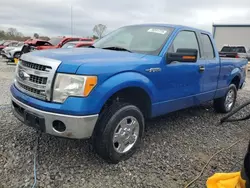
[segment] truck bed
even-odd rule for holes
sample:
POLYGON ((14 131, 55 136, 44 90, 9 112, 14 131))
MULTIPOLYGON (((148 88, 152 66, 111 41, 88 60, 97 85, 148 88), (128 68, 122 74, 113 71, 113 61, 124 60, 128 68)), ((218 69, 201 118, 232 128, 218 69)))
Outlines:
POLYGON ((222 57, 224 58, 220 58, 221 63, 226 64, 224 63, 232 64, 230 63, 235 63, 235 67, 240 67, 246 65, 248 63, 247 59, 240 58, 236 58, 224 57, 226 58, 222 57))

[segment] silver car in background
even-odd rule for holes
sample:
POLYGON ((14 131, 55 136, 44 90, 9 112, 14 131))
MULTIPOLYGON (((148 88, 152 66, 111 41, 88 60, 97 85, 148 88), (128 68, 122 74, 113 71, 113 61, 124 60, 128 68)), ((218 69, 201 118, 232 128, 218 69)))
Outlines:
POLYGON ((14 60, 14 58, 20 59, 19 58, 21 55, 21 51, 24 44, 24 42, 20 42, 14 46, 4 48, 2 51, 2 56, 12 61, 14 60))

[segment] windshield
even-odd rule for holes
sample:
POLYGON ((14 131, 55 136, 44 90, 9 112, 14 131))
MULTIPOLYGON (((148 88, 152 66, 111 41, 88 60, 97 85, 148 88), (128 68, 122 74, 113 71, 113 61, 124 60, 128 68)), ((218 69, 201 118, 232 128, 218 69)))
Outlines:
POLYGON ((10 42, 6 41, 8 42, 4 42, 3 45, 5 46, 10 44, 10 42))
POLYGON ((123 27, 107 35, 103 38, 97 41, 93 46, 97 48, 117 47, 126 49, 132 52, 134 52, 153 55, 158 55, 169 36, 173 29, 169 27, 147 26, 126 26, 128 27, 123 27))
POLYGON ((72 48, 76 46, 76 43, 67 43, 63 45, 62 48, 72 48))
POLYGON ((226 46, 227 47, 223 47, 221 51, 222 52, 233 52, 242 53, 246 53, 245 47, 240 46, 236 47, 232 47, 226 46))
POLYGON ((10 47, 15 47, 16 46, 18 42, 12 42, 10 43, 9 44, 10 47))
POLYGON ((55 46, 56 45, 57 45, 61 42, 62 38, 51 38, 48 42, 55 46))
POLYGON ((25 44, 22 42, 20 42, 16 44, 13 46, 18 47, 23 46, 25 44))

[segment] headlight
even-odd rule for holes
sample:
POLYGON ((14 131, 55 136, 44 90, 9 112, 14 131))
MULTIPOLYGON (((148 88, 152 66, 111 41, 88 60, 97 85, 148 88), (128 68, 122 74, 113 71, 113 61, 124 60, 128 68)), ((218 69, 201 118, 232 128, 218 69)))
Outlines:
POLYGON ((55 81, 53 93, 53 101, 56 102, 62 103, 70 96, 80 96, 84 97, 88 96, 97 83, 97 77, 95 76, 84 76, 78 75, 64 74, 58 73, 55 81))

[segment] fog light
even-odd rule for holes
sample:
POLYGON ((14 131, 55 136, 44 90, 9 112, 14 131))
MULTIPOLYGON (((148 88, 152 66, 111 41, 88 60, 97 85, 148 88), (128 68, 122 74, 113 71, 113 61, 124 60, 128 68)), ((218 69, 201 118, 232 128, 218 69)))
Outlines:
POLYGON ((56 120, 54 121, 53 122, 53 127, 56 131, 60 132, 64 132, 66 130, 66 126, 65 125, 62 121, 56 120))

